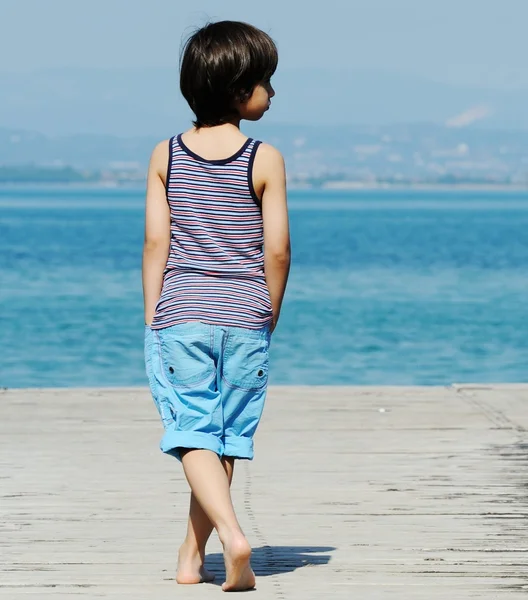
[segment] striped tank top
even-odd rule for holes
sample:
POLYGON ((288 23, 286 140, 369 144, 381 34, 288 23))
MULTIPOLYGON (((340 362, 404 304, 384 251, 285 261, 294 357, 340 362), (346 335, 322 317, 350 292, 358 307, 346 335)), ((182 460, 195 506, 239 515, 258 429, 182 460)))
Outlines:
POLYGON ((170 252, 164 273, 162 290, 151 327, 157 329, 192 321, 199 321, 207 324, 258 329, 268 325, 272 318, 272 308, 264 274, 263 225, 259 199, 256 195, 252 180, 252 167, 259 142, 249 138, 237 153, 225 160, 206 160, 189 150, 179 134, 169 141, 169 159, 166 183, 166 194, 170 209, 171 231, 170 252))

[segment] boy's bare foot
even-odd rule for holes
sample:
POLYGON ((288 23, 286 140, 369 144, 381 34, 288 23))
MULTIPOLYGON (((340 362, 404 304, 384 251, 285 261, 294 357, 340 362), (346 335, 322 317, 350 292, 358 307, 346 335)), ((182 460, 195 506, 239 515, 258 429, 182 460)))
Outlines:
POLYGON ((215 575, 203 566, 203 561, 199 553, 194 553, 188 552, 184 543, 179 550, 178 566, 176 578, 177 584, 195 584, 211 582, 215 579, 215 575))
POLYGON ((224 544, 224 557, 226 569, 226 582, 221 586, 224 592, 249 590, 255 588, 255 576, 250 564, 251 548, 245 537, 241 533, 233 537, 224 544))

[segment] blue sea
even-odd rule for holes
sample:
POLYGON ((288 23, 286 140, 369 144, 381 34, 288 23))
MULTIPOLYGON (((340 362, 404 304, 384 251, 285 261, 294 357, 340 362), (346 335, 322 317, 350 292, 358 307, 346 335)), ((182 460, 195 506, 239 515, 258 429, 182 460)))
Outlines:
MULTIPOLYGON (((293 266, 281 321, 272 342, 271 384, 449 384, 455 382, 528 382, 528 192, 392 191, 294 191, 290 193, 293 266)), ((0 387, 146 386, 143 364, 143 323, 140 268, 143 234, 143 194, 141 190, 4 189, 0 191, 0 387)))

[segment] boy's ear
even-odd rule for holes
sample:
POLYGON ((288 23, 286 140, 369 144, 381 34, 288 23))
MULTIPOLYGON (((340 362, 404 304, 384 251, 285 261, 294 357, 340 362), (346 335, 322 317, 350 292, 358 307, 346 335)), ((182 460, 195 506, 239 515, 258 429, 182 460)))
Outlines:
POLYGON ((251 97, 253 92, 253 90, 239 90, 236 95, 236 104, 243 104, 247 102, 251 97))

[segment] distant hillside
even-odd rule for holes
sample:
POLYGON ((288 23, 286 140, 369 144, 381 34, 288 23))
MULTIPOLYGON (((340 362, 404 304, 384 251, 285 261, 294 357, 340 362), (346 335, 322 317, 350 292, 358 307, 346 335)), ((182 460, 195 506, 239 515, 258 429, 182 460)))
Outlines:
MULTIPOLYGON (((91 133, 102 135, 166 137, 190 124, 190 113, 179 93, 176 60, 174 69, 80 69, 42 70, 29 73, 0 73, 0 127, 40 131, 52 136, 91 133)), ((469 111, 484 108, 477 126, 498 129, 528 129, 528 91, 500 92, 484 89, 450 86, 406 75, 374 71, 337 70, 330 68, 325 70, 279 69, 273 81, 277 91, 271 111, 262 123, 312 124, 316 126, 366 124, 379 126, 394 123, 432 122, 440 124, 469 111)))
POLYGON ((0 129, 0 164, 7 165, 33 164, 40 165, 70 165, 82 168, 100 168, 114 162, 125 163, 136 163, 140 165, 146 165, 157 138, 141 137, 122 138, 109 135, 87 134, 51 136, 36 132, 16 129, 0 129))
MULTIPOLYGON (((390 181, 486 181, 526 185, 528 181, 528 131, 497 131, 473 127, 458 128, 419 123, 377 127, 278 125, 262 123, 252 124, 246 128, 247 133, 277 146, 285 155, 289 176, 297 182, 309 181, 313 184, 327 180, 390 181)), ((78 170, 99 171, 117 173, 128 179, 141 179, 144 175, 150 152, 159 138, 146 136, 124 138, 106 135, 87 134, 68 136, 54 136, 14 129, 0 129, 0 166, 11 167, 23 166, 72 167, 78 170)))

